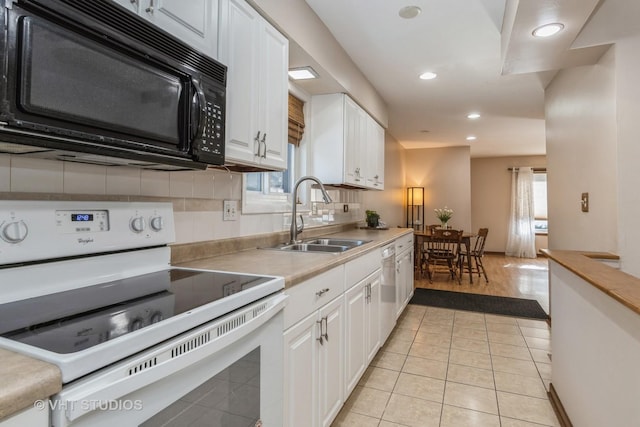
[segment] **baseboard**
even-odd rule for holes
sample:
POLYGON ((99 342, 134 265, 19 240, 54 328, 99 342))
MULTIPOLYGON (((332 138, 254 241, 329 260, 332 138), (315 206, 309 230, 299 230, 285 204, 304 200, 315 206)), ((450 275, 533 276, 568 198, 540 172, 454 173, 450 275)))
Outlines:
POLYGON ((552 406, 559 420, 562 427, 573 427, 573 426, 562 404, 552 383, 551 382, 549 391, 548 396, 552 406))

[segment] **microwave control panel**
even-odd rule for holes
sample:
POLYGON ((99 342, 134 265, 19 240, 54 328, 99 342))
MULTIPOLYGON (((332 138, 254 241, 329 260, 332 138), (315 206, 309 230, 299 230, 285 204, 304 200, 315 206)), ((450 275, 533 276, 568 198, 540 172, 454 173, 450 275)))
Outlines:
POLYGON ((215 165, 224 164, 224 105, 224 91, 205 84, 202 85, 206 101, 206 105, 202 106, 205 120, 202 134, 197 137, 193 145, 193 152, 195 160, 206 163, 215 165))

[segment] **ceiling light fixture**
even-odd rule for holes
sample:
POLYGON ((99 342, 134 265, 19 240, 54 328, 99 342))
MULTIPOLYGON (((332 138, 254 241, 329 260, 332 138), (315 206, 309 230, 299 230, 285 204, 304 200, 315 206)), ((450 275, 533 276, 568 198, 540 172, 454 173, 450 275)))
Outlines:
POLYGON ((467 116, 468 119, 477 119, 481 117, 482 116, 478 113, 474 112, 470 113, 467 116))
POLYGON ((428 80, 435 79, 437 76, 437 74, 433 72, 425 72, 418 77, 423 80, 428 80))
POLYGON ((295 80, 299 80, 314 79, 319 77, 319 76, 312 67, 308 66, 304 66, 306 67, 301 67, 289 69, 288 73, 289 77, 295 80))
POLYGON ((563 29, 564 25, 561 23, 549 23, 551 24, 546 24, 536 28, 532 31, 533 36, 542 38, 547 37, 554 35, 563 29))
POLYGON ((400 17, 404 18, 405 19, 410 19, 414 18, 420 14, 421 12, 421 8, 417 6, 408 6, 401 8, 398 13, 400 17))
POLYGON ((477 139, 477 137, 472 135, 468 136, 466 138, 467 141, 473 141, 477 139))

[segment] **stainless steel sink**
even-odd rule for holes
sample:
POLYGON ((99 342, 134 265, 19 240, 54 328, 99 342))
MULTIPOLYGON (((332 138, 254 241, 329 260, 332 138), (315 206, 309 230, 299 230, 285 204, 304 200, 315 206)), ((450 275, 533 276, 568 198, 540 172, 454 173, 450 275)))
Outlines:
POLYGON ((318 238, 303 242, 308 244, 327 245, 335 245, 353 247, 357 247, 369 242, 371 242, 367 240, 347 239, 318 238))
POLYGON ((351 248, 350 247, 341 245, 315 244, 311 243, 299 243, 295 244, 292 244, 275 247, 274 249, 285 251, 312 252, 325 252, 336 253, 343 252, 351 248))
POLYGON ((283 251, 302 252, 315 252, 336 253, 340 253, 364 244, 370 242, 370 240, 347 239, 315 238, 301 243, 278 245, 278 246, 262 249, 270 249, 283 251))

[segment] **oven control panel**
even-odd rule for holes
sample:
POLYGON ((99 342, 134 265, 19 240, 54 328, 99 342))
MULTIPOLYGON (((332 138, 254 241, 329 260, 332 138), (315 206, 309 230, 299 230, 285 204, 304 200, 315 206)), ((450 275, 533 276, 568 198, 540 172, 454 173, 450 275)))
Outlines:
POLYGON ((36 201, 2 200, 0 204, 0 265, 11 264, 132 249, 163 246, 175 241, 172 203, 121 202, 55 201, 36 201))

